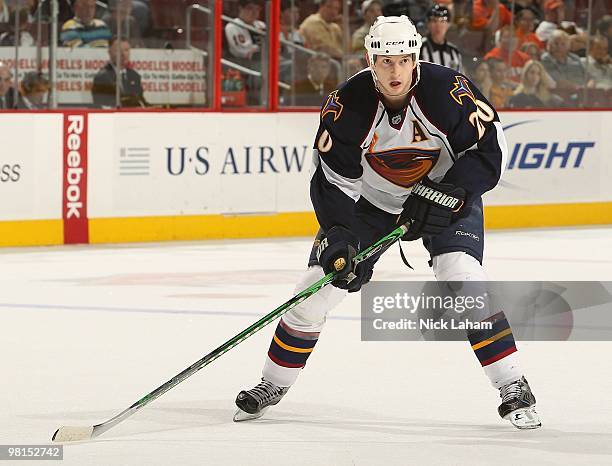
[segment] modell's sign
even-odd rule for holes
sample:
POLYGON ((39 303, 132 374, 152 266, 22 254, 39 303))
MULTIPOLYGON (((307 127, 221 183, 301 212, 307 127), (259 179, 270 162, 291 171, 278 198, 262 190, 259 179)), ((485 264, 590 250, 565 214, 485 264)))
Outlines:
MULTIPOLYGON (((172 50, 132 49, 130 53, 130 66, 140 74, 146 101, 154 105, 206 105, 206 76, 202 55, 190 50, 172 50)), ((58 100, 60 104, 91 104, 93 100, 91 91, 94 75, 109 62, 107 49, 67 48, 59 48, 57 62, 57 82, 58 100)), ((35 47, 22 47, 19 51, 19 71, 20 79, 27 72, 38 71, 38 63, 35 47)), ((12 69, 15 65, 15 49, 11 47, 0 47, 0 60, 12 69)), ((43 49, 41 64, 43 73, 48 73, 48 50, 43 49)))

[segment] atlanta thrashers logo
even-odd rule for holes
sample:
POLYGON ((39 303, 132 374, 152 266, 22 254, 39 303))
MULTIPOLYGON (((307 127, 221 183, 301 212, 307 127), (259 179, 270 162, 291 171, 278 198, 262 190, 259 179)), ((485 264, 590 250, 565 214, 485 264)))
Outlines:
POLYGON ((426 176, 436 163, 440 152, 439 148, 424 149, 413 147, 402 147, 376 152, 370 152, 365 154, 365 158, 372 169, 383 178, 398 186, 405 188, 409 188, 426 176))

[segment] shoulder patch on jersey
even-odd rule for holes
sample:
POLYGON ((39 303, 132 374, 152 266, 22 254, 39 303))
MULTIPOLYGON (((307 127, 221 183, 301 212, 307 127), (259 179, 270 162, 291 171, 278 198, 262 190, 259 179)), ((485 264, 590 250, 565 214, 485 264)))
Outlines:
POLYGON ((475 103, 476 99, 472 91, 469 86, 468 81, 465 77, 456 74, 455 79, 455 83, 453 83, 453 88, 450 92, 451 97, 460 105, 463 105, 463 98, 466 97, 475 103))
POLYGON ((334 117, 334 121, 338 120, 341 115, 344 108, 343 104, 340 103, 338 95, 338 90, 335 90, 329 94, 325 103, 322 108, 321 113, 321 119, 323 119, 327 114, 332 113, 334 117))

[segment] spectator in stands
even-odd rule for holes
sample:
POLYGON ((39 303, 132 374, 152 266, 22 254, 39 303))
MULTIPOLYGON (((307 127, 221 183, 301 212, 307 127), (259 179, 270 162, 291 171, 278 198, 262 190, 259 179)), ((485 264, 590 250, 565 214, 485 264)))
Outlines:
POLYGON ((351 47, 353 52, 365 52, 365 38, 377 17, 382 15, 382 0, 364 0, 361 6, 361 12, 364 23, 353 33, 351 41, 351 47))
POLYGON ((612 42, 612 15, 605 15, 597 22, 596 27, 597 34, 607 37, 608 43, 612 42))
POLYGON ((537 27, 535 33, 539 40, 545 43, 550 39, 552 32, 558 29, 565 16, 565 8, 563 0, 544 0, 544 19, 537 27))
POLYGON ((542 56, 542 63, 548 73, 557 84, 557 89, 566 93, 576 91, 585 84, 585 73, 584 68, 578 56, 569 52, 570 43, 570 39, 568 34, 561 30, 557 30, 553 32, 547 44, 547 51, 542 56))
POLYGON ((609 43, 607 37, 598 35, 592 39, 589 51, 589 56, 585 58, 581 59, 587 73, 590 87, 597 89, 608 90, 612 89, 612 67, 609 52, 609 43))
POLYGON ((136 47, 141 47, 143 43, 142 41, 143 33, 141 26, 132 14, 133 10, 133 0, 108 0, 108 12, 104 15, 102 19, 109 27, 113 36, 117 36, 118 32, 117 28, 118 22, 121 22, 121 36, 127 38, 130 43, 136 47))
POLYGON ((539 47, 543 49, 546 44, 538 38, 534 31, 536 18, 536 13, 531 7, 522 8, 522 9, 515 14, 515 34, 518 40, 519 47, 526 42, 530 42, 534 43, 539 47))
POLYGON ((570 39, 570 51, 580 57, 586 57, 586 48, 588 40, 588 34, 582 30, 578 30, 574 28, 567 29, 569 30, 562 29, 569 35, 570 39))
POLYGON ((489 62, 492 85, 491 84, 489 102, 497 109, 507 107, 509 98, 513 95, 516 85, 508 77, 509 74, 508 65, 503 61, 495 59, 491 59, 489 62))
MULTIPOLYGON (((257 71, 261 70, 261 51, 262 35, 252 32, 241 26, 244 25, 252 27, 263 33, 266 31, 266 24, 258 19, 261 13, 261 4, 255 0, 239 0, 239 12, 238 16, 235 20, 238 24, 228 22, 225 27, 225 35, 229 48, 229 52, 233 61, 253 70, 257 71)), ((259 77, 248 75, 245 79, 247 95, 247 103, 250 105, 256 105, 260 103, 260 93, 262 82, 259 77)))
POLYGON ((544 20, 540 22, 535 32, 535 33, 539 40, 545 43, 551 38, 552 32, 559 29, 563 29, 571 35, 582 35, 583 31, 573 22, 565 20, 565 3, 561 0, 544 0, 544 20))
POLYGON ((494 59, 504 61, 511 64, 511 73, 512 78, 518 81, 522 67, 529 59, 528 55, 520 51, 517 47, 517 40, 509 26, 505 26, 496 32, 496 46, 487 53, 484 58, 486 60, 494 59))
POLYGON ((17 4, 22 6, 21 7, 21 8, 25 8, 28 12, 28 21, 30 22, 34 22, 35 20, 35 15, 37 7, 37 2, 40 0, 18 0, 17 4))
POLYGON ((35 45, 35 40, 29 31, 28 14, 28 9, 19 9, 11 11, 9 15, 8 30, 0 35, 0 46, 14 46, 16 43, 16 36, 15 21, 18 17, 19 27, 20 45, 30 47, 35 45))
POLYGON ((336 59, 341 59, 343 55, 342 38, 342 32, 340 27, 336 22, 339 18, 341 8, 341 4, 340 0, 317 0, 319 4, 318 12, 307 17, 300 26, 300 32, 305 39, 306 46, 316 51, 325 53, 336 59))
MULTIPOLYGON (((58 24, 63 24, 67 21, 74 16, 72 5, 73 0, 58 0, 59 8, 58 20, 58 24)), ((43 1, 42 0, 38 0, 38 3, 41 5, 43 18, 49 18, 51 14, 51 1, 47 0, 43 1)))
MULTIPOLYGON (((244 61, 254 62, 250 64, 260 68, 259 64, 261 36, 250 31, 234 23, 227 23, 225 27, 225 34, 229 48, 229 53, 233 58, 244 61)), ((261 6, 256 0, 239 0, 239 13, 235 21, 240 24, 251 26, 264 33, 267 25, 258 19, 261 13, 261 6)))
MULTIPOLYGON (((304 39, 298 30, 298 24, 300 12, 296 0, 281 0, 280 23, 280 38, 296 44, 303 45, 304 43, 304 39)), ((281 55, 282 53, 283 46, 281 43, 281 55)))
POLYGON ((13 76, 11 71, 5 63, 0 62, 0 109, 10 109, 15 108, 15 90, 13 86, 13 76))
POLYGON ((474 0, 472 10, 472 19, 471 28, 478 30, 486 30, 490 32, 496 31, 502 27, 508 25, 510 25, 512 16, 510 11, 498 0, 474 0))
POLYGON ((306 79, 296 82, 295 89, 296 96, 295 101, 295 105, 302 106, 321 106, 325 97, 336 87, 336 82, 332 76, 332 66, 329 55, 320 53, 311 57, 308 61, 306 79))
POLYGON ((490 92, 492 84, 489 65, 486 61, 478 60, 475 65, 476 66, 472 65, 473 68, 470 74, 471 79, 478 89, 480 90, 484 97, 490 100, 490 92))
POLYGON ((520 51, 528 55, 531 60, 535 60, 539 61, 542 51, 536 43, 527 41, 522 43, 520 47, 520 51))
POLYGON ((451 68, 462 73, 462 59, 461 54, 457 47, 446 40, 446 35, 450 26, 451 14, 449 10, 446 6, 438 4, 434 4, 427 13, 427 35, 423 40, 420 53, 420 59, 451 68))
POLYGON ((74 17, 63 24, 60 39, 63 45, 69 47, 108 47, 109 41, 112 37, 111 32, 106 23, 100 19, 95 18, 96 4, 96 0, 74 0, 73 5, 74 13, 74 17))
POLYGON ((111 41, 108 51, 109 55, 109 61, 94 77, 92 89, 92 93, 94 105, 98 107, 112 108, 116 107, 116 94, 117 72, 120 76, 119 86, 120 92, 120 107, 146 107, 148 104, 145 98, 140 76, 138 72, 134 70, 129 66, 130 51, 130 44, 126 39, 114 37, 111 41))
POLYGON ((17 109, 26 109, 33 110, 46 108, 47 96, 50 86, 48 79, 41 72, 27 72, 21 81, 20 86, 20 93, 17 104, 17 109))
MULTIPOLYGON (((297 45, 304 46, 304 40, 297 29, 299 18, 299 10, 295 0, 281 0, 280 23, 280 39, 297 45)), ((280 47, 279 78, 283 82, 290 83, 295 81, 296 67, 303 63, 305 58, 303 52, 296 52, 294 48, 281 42, 280 47)))
MULTIPOLYGON (((144 36, 148 31, 150 27, 151 15, 150 8, 150 0, 132 0, 132 15, 135 19, 143 35, 144 36)), ((193 3, 198 3, 194 1, 193 3)))
POLYGON ((530 60, 522 70, 521 81, 508 103, 511 108, 528 108, 557 107, 562 105, 563 100, 549 91, 555 87, 555 83, 545 70, 542 64, 537 61, 530 60))
MULTIPOLYGON (((386 16, 395 16, 406 15, 411 19, 421 34, 425 36, 426 30, 426 16, 433 3, 431 0, 385 0, 383 8, 383 14, 386 16)), ((443 3, 443 0, 442 0, 438 3, 443 3)))
POLYGON ((0 0, 0 23, 7 23, 9 20, 9 9, 7 5, 6 0, 0 0))
MULTIPOLYGON (((514 0, 514 13, 516 14, 523 9, 528 8, 534 12, 537 17, 541 17, 542 12, 540 6, 541 0, 514 0)), ((512 11, 510 6, 508 10, 512 11)), ((511 4, 511 1, 506 3, 511 4)))

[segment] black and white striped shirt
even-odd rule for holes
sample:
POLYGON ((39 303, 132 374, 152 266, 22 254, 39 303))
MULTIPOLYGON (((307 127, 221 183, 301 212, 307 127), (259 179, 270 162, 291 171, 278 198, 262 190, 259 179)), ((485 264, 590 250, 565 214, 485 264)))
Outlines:
POLYGON ((422 60, 427 61, 451 68, 459 72, 463 72, 462 65, 462 59, 461 54, 456 46, 450 42, 446 41, 441 45, 433 42, 429 36, 423 39, 423 42, 419 58, 422 60))

